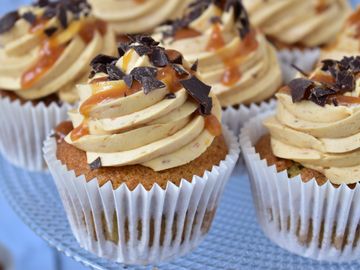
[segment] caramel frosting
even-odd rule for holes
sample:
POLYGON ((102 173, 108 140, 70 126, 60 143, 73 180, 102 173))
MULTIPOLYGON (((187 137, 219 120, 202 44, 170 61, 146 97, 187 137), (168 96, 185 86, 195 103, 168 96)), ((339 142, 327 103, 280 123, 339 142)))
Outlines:
POLYGON ((152 38, 144 36, 131 37, 131 42, 127 44, 123 43, 119 48, 120 58, 109 57, 101 54, 93 60, 91 64, 93 68, 92 77, 89 82, 78 86, 80 101, 79 108, 69 113, 74 129, 65 139, 65 141, 86 152, 88 162, 92 168, 132 165, 138 164, 160 171, 186 164, 200 156, 212 143, 215 137, 221 135, 221 108, 217 99, 209 94, 211 87, 204 84, 196 73, 196 66, 190 67, 179 52, 162 48, 152 38))
POLYGON ((114 29, 119 34, 127 34, 146 33, 167 20, 175 18, 182 15, 183 11, 191 0, 119 0, 89 0, 89 2, 93 8, 95 16, 102 20, 107 21, 114 29))
POLYGON ((90 8, 84 0, 54 2, 40 1, 32 6, 28 6, 7 14, 1 18, 0 35, 0 89, 14 92, 20 97, 26 100, 40 99, 55 93, 59 95, 60 100, 72 103, 78 99, 75 88, 76 83, 87 81, 87 76, 90 70, 89 63, 91 59, 100 53, 115 54, 116 50, 115 36, 112 30, 103 22, 96 19, 90 15, 90 8))
POLYGON ((347 0, 280 0, 243 0, 244 5, 247 9, 252 23, 261 29, 265 34, 282 43, 290 45, 296 44, 311 47, 319 46, 327 43, 334 39, 342 27, 351 9, 347 0))
POLYGON ((358 55, 360 51, 360 7, 358 7, 357 10, 352 13, 348 18, 345 25, 338 35, 336 40, 331 44, 322 50, 322 56, 321 54, 322 59, 336 59, 340 60, 343 56, 347 56, 358 55))
POLYGON ((207 1, 199 1, 190 6, 187 14, 182 18, 176 21, 171 25, 160 27, 153 36, 157 39, 161 40, 165 47, 181 51, 189 62, 197 62, 199 70, 205 82, 213 86, 212 90, 217 96, 223 107, 244 104, 248 105, 255 102, 261 102, 271 97, 281 85, 282 79, 280 67, 273 47, 261 33, 250 27, 246 12, 239 1, 223 1, 209 0, 207 1))
POLYGON ((336 184, 348 184, 358 182, 360 178, 360 80, 360 57, 344 58, 340 61, 326 60, 320 68, 310 75, 309 79, 299 78, 293 80, 277 94, 278 104, 276 115, 265 120, 265 125, 270 131, 272 148, 275 155, 279 157, 299 162, 305 167, 316 170, 322 173, 332 182, 336 184))

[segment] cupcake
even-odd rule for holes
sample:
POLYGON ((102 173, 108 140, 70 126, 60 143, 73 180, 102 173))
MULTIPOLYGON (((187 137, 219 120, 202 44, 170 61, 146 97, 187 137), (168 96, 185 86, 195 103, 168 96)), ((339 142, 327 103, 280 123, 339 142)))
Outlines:
POLYGON ((358 259, 360 255, 359 234, 360 209, 358 205, 360 195, 358 182, 360 178, 359 155, 360 144, 358 139, 360 130, 359 111, 360 107, 359 88, 360 56, 355 57, 344 57, 341 61, 327 60, 307 78, 294 79, 277 93, 278 105, 276 113, 270 112, 252 119, 243 128, 240 142, 249 171, 254 199, 260 225, 267 236, 279 246, 299 255, 319 260, 336 261, 347 261, 358 259))
POLYGON ((104 22, 94 19, 90 12, 90 8, 85 0, 77 0, 75 1, 61 1, 55 2, 39 1, 31 6, 24 7, 3 16, 0 20, 0 110, 0 124, 1 128, 0 137, 0 148, 5 157, 16 165, 32 170, 39 170, 44 169, 45 163, 42 158, 41 148, 44 140, 51 129, 59 122, 65 119, 71 104, 77 101, 78 97, 74 90, 77 83, 86 81, 90 69, 89 64, 92 58, 102 52, 115 55, 116 49, 115 35, 104 22))
POLYGON ((55 137, 50 137, 44 144, 44 155, 58 188, 74 234, 82 247, 102 257, 126 264, 155 264, 184 254, 195 248, 209 231, 223 189, 236 163, 239 152, 236 137, 220 124, 221 108, 217 98, 209 94, 211 87, 202 82, 199 76, 177 51, 163 49, 149 36, 131 37, 131 42, 119 46, 120 59, 99 54, 91 63, 93 69, 90 81, 77 87, 81 98, 78 109, 70 111, 71 122, 64 122, 55 129, 55 137))
POLYGON ((319 57, 319 52, 318 47, 328 44, 333 40, 340 31, 344 24, 346 19, 351 10, 350 6, 347 0, 305 0, 301 1, 295 0, 288 0, 284 1, 272 0, 265 1, 261 0, 243 0, 244 5, 247 9, 252 23, 263 31, 275 45, 279 51, 280 57, 284 67, 286 81, 293 78, 297 72, 290 67, 292 63, 306 71, 311 71, 319 57))
POLYGON ((241 123, 257 113, 271 107, 274 103, 264 102, 272 98, 277 89, 281 86, 282 82, 281 70, 276 55, 276 51, 260 32, 250 26, 246 12, 240 1, 195 1, 190 5, 186 15, 172 24, 159 28, 154 36, 168 48, 181 51, 186 59, 196 64, 205 82, 213 86, 212 90, 219 100, 224 110, 224 120, 235 132, 239 131, 241 123))
POLYGON ((335 59, 340 60, 344 56, 352 56, 360 54, 359 36, 360 32, 359 33, 360 25, 360 7, 358 7, 357 10, 352 13, 348 18, 345 25, 338 35, 336 40, 328 46, 322 50, 321 59, 335 59))
POLYGON ((120 1, 116 0, 89 0, 89 2, 93 8, 95 16, 100 19, 108 22, 120 36, 121 39, 121 34, 136 34, 149 32, 159 25, 164 22, 182 15, 183 12, 190 0, 173 0, 169 1, 165 0, 153 0, 149 1, 139 0, 124 0, 120 1))

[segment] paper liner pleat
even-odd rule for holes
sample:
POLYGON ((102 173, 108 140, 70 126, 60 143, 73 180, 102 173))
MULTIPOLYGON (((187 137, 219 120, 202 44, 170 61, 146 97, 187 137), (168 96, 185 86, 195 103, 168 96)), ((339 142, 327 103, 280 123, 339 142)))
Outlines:
POLYGON ((5 158, 14 165, 33 171, 40 171, 45 169, 46 165, 42 153, 42 145, 51 130, 58 124, 68 118, 67 111, 72 107, 68 104, 64 104, 60 106, 54 102, 48 106, 41 102, 37 106, 29 102, 21 104, 19 100, 11 101, 8 97, 0 98, 0 151, 5 158))
POLYGON ((170 181, 165 190, 156 184, 148 191, 140 184, 131 192, 124 183, 114 191, 110 181, 100 187, 96 178, 87 182, 84 176, 76 176, 74 171, 69 171, 56 157, 56 141, 52 138, 48 138, 44 144, 44 156, 62 199, 72 231, 77 240, 83 248, 102 257, 126 264, 154 264, 180 256, 190 251, 200 244, 209 229, 225 185, 231 174, 237 161, 240 150, 236 137, 228 129, 224 127, 224 136, 230 152, 218 166, 213 166, 212 171, 206 171, 203 177, 194 176, 191 183, 183 179, 178 187, 170 181))
POLYGON ((328 181, 320 187, 314 178, 306 183, 302 181, 300 176, 289 178, 286 171, 277 172, 275 166, 268 166, 265 160, 261 160, 254 147, 259 138, 268 132, 262 124, 263 120, 276 112, 267 112, 251 119, 241 130, 240 143, 248 170, 255 205, 259 223, 267 237, 281 247, 296 254, 318 260, 334 261, 339 262, 360 259, 360 198, 359 183, 352 189, 345 185, 336 187, 328 181))
POLYGON ((222 122, 226 125, 237 135, 240 133, 240 130, 244 123, 248 121, 251 118, 263 112, 271 110, 275 108, 277 103, 276 99, 270 99, 272 100, 262 102, 259 104, 252 104, 248 106, 242 105, 242 104, 237 108, 232 107, 228 107, 223 110, 222 118, 222 122))
POLYGON ((311 49, 305 49, 301 50, 297 49, 282 49, 278 51, 278 58, 280 62, 283 76, 284 83, 288 83, 294 78, 298 71, 291 66, 295 65, 303 71, 307 72, 311 72, 314 68, 320 57, 320 48, 313 48, 311 49))

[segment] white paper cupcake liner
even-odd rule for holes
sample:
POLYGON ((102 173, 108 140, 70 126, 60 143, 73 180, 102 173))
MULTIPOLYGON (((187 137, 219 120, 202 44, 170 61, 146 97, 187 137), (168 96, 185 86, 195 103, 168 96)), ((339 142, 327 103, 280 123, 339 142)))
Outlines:
POLYGON ((19 100, 11 101, 8 97, 0 98, 0 151, 7 160, 13 164, 31 171, 40 171, 45 169, 46 165, 42 155, 42 148, 43 142, 46 138, 51 130, 58 124, 68 118, 67 112, 71 107, 68 103, 60 106, 54 102, 47 107, 44 103, 40 103, 35 106, 30 102, 26 102, 25 104, 21 104, 19 100))
POLYGON ((240 151, 237 139, 228 129, 224 129, 224 135, 230 152, 218 166, 214 166, 211 171, 206 171, 203 177, 194 176, 191 183, 183 179, 178 187, 170 182, 165 190, 155 184, 149 192, 141 185, 131 192, 124 183, 114 191, 110 181, 100 188, 97 179, 87 182, 83 175, 78 177, 56 158, 56 141, 50 137, 44 144, 44 155, 60 194, 73 232, 77 240, 83 248, 102 257, 126 264, 155 264, 186 254, 200 244, 209 229, 217 208, 219 199, 236 163, 240 151))
POLYGON ((268 166, 265 160, 261 160, 255 150, 254 146, 261 136, 268 132, 261 122, 275 112, 267 112, 252 119, 243 127, 240 139, 241 148, 248 168, 254 201, 259 222, 266 236, 281 247, 296 254, 318 260, 334 261, 339 262, 360 259, 360 191, 359 184, 352 190, 346 184, 336 188, 329 181, 320 187, 314 179, 306 183, 302 181, 300 176, 289 179, 286 171, 278 173, 275 166, 268 166))
POLYGON ((237 135, 240 133, 240 129, 243 125, 245 123, 251 118, 263 112, 271 110, 275 108, 277 103, 276 99, 270 99, 272 100, 262 102, 258 105, 259 104, 251 104, 250 106, 246 106, 241 104, 237 109, 232 107, 228 107, 223 111, 222 118, 222 122, 226 125, 237 135))
POLYGON ((306 49, 302 50, 296 49, 283 49, 278 51, 278 58, 280 62, 283 75, 283 79, 285 84, 291 81, 295 76, 298 72, 290 65, 294 64, 302 70, 306 72, 311 72, 314 68, 316 64, 320 57, 320 48, 314 48, 312 49, 306 49))

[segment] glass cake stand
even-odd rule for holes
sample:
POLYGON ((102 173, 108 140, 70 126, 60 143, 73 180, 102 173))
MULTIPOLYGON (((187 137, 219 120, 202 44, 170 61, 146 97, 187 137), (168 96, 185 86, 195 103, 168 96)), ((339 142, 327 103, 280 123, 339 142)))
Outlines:
MULTIPOLYGON (((322 263, 293 255, 271 243, 263 234, 256 221, 255 211, 253 206, 249 184, 245 168, 239 165, 236 169, 227 186, 213 226, 207 238, 193 253, 169 263, 158 265, 158 270, 214 270, 224 269, 228 270, 247 269, 330 269, 360 269, 360 261, 344 264, 322 263)), ((32 230, 59 251, 90 268, 103 270, 124 269, 133 270, 152 269, 152 267, 127 266, 99 258, 82 249, 76 241, 72 234, 59 197, 52 179, 48 173, 32 173, 16 168, 0 157, 0 188, 3 194, 15 211, 32 230)))

